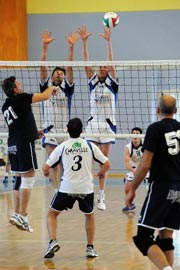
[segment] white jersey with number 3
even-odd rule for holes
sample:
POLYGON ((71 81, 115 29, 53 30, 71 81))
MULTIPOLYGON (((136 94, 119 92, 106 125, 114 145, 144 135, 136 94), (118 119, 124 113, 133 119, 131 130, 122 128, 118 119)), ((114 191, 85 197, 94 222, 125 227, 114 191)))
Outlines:
POLYGON ((62 143, 58 146, 55 149, 51 154, 46 163, 47 164, 52 167, 56 166, 60 161, 63 167, 63 172, 62 179, 59 190, 60 192, 78 194, 87 194, 92 193, 94 189, 93 178, 93 160, 103 165, 108 159, 100 150, 95 144, 88 142, 84 139, 80 138, 71 138, 66 141, 62 143))

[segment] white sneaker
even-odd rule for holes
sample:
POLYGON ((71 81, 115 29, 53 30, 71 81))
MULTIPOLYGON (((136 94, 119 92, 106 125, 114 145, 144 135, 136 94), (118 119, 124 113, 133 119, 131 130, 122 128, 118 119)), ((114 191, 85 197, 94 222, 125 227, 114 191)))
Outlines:
POLYGON ((105 211, 103 210, 106 210, 105 198, 105 194, 104 193, 102 194, 98 193, 96 197, 97 203, 97 209, 105 211))
POLYGON ((15 213, 11 215, 9 219, 9 221, 12 225, 16 225, 17 220, 16 222, 18 214, 16 213, 15 213))
POLYGON ((91 258, 98 257, 98 254, 97 254, 95 249, 93 247, 89 247, 89 245, 86 249, 86 256, 87 258, 91 258))
POLYGON ((54 239, 51 243, 50 242, 47 250, 44 256, 45 259, 50 259, 54 257, 56 251, 57 252, 60 248, 60 246, 56 239, 54 239))
POLYGON ((15 214, 11 216, 9 221, 10 221, 11 224, 16 225, 17 228, 21 230, 31 232, 32 234, 33 230, 29 224, 28 221, 28 216, 24 217, 19 214, 15 214))

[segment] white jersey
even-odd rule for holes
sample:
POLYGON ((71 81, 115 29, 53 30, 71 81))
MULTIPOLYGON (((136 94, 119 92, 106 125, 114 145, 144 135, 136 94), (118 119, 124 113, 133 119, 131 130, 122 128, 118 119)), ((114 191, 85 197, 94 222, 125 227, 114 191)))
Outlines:
POLYGON ((142 149, 142 143, 137 147, 139 148, 135 148, 133 144, 132 143, 132 142, 129 143, 125 146, 127 147, 131 158, 130 161, 131 166, 136 168, 142 158, 143 154, 142 149))
POLYGON ((108 118, 112 123, 114 125, 116 124, 115 117, 115 110, 117 98, 118 86, 118 82, 112 78, 112 77, 108 72, 108 75, 104 82, 100 82, 100 81, 97 74, 96 74, 91 78, 90 79, 88 83, 89 84, 90 96, 90 115, 99 122, 104 121, 108 118))
MULTIPOLYGON (((67 130, 67 124, 70 118, 70 112, 72 96, 74 92, 74 84, 70 85, 66 79, 66 77, 58 87, 57 95, 52 95, 50 99, 42 102, 43 118, 43 127, 46 128, 50 126, 51 125, 54 127, 52 131, 55 132, 66 132, 67 130)), ((52 82, 50 78, 49 78, 45 81, 40 81, 40 92, 42 92, 46 90, 49 86, 52 86, 52 82)))
POLYGON ((60 161, 63 167, 63 171, 62 180, 60 186, 59 191, 64 193, 83 194, 89 194, 94 192, 93 175, 93 160, 103 165, 108 159, 100 150, 96 145, 81 138, 71 138, 66 141, 62 143, 58 146, 55 149, 51 154, 46 163, 47 164, 52 167, 57 165, 60 161))

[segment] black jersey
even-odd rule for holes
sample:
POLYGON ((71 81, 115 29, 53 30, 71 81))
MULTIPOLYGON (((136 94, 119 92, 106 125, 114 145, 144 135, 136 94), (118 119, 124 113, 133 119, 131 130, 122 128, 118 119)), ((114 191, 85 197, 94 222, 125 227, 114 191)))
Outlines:
POLYGON ((174 182, 178 181, 180 184, 180 123, 174 119, 166 118, 150 125, 147 130, 143 145, 143 150, 148 150, 154 153, 154 154, 150 169, 150 181, 157 181, 174 182))
POLYGON ((37 139, 39 137, 37 128, 31 106, 33 94, 23 93, 22 93, 9 98, 8 97, 2 107, 2 111, 5 119, 8 126, 9 132, 9 137, 13 136, 14 135, 20 139, 21 138, 26 138, 28 142, 32 142, 37 139))

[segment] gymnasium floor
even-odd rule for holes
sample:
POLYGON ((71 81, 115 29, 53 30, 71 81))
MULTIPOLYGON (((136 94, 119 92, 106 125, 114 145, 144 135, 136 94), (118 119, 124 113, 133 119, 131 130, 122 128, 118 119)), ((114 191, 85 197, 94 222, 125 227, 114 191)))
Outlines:
MULTIPOLYGON (((46 216, 49 203, 53 195, 53 190, 48 180, 43 178, 36 178, 36 184, 33 190, 29 210, 29 220, 31 225, 34 229, 33 233, 24 232, 19 230, 8 222, 9 216, 13 211, 12 181, 5 187, 0 180, 0 270, 39 270, 48 269, 71 270, 157 270, 157 268, 150 262, 148 258, 142 256, 132 242, 132 237, 136 232, 136 225, 140 210, 146 191, 146 187, 143 182, 137 191, 136 202, 137 208, 134 214, 123 214, 121 210, 124 205, 124 184, 122 179, 109 179, 107 182, 106 199, 107 205, 107 211, 102 211, 96 210, 96 228, 95 247, 100 257, 93 259, 85 259, 86 237, 84 226, 84 216, 78 210, 77 204, 73 209, 61 214, 58 219, 57 239, 61 245, 61 249, 56 254, 53 260, 44 260, 43 255, 47 248, 49 239, 46 227, 46 216)), ((180 270, 180 232, 175 232, 175 251, 174 270, 180 270)), ((95 181, 95 190, 97 193, 97 181, 95 181)))

